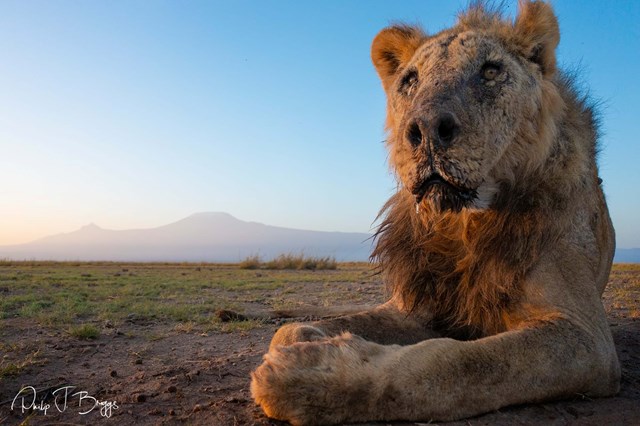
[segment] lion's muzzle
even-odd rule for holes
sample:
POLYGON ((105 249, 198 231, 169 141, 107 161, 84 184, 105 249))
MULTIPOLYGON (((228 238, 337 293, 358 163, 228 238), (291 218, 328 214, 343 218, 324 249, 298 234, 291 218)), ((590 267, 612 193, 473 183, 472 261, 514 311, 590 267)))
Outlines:
POLYGON ((470 205, 477 197, 477 191, 473 189, 462 188, 450 182, 438 173, 434 172, 423 181, 414 186, 411 193, 415 196, 416 204, 420 204, 424 199, 429 199, 439 211, 444 211, 450 210, 457 212, 470 205))

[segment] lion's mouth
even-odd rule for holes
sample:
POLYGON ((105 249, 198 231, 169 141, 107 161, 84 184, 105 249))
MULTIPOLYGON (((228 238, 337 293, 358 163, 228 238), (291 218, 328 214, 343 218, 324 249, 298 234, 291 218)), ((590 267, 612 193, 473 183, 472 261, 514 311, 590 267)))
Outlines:
POLYGON ((473 189, 464 188, 454 184, 435 171, 419 184, 415 186, 412 192, 416 200, 416 204, 420 204, 424 199, 428 199, 433 203, 435 207, 441 211, 445 211, 449 210, 457 212, 472 204, 477 197, 477 191, 473 189))

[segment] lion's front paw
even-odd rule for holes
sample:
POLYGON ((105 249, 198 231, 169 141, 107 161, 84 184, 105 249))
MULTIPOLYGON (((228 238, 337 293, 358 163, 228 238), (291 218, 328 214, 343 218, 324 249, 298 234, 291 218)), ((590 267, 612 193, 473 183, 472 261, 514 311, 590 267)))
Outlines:
POLYGON ((347 334, 338 337, 314 342, 297 343, 290 346, 276 346, 265 355, 263 364, 252 373, 251 391, 255 400, 264 410, 269 417, 288 421, 295 425, 334 424, 367 416, 371 418, 370 402, 375 384, 376 360, 384 347, 347 334))
POLYGON ((291 324, 287 324, 281 327, 276 333, 272 339, 269 350, 271 350, 277 346, 287 346, 299 342, 305 342, 314 341, 326 338, 328 336, 321 330, 311 325, 296 323, 291 324))

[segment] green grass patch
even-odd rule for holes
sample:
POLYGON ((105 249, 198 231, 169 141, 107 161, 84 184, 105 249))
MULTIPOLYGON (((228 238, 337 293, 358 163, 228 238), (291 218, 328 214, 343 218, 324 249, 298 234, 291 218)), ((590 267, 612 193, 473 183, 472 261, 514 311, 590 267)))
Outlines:
POLYGON ((91 324, 82 324, 82 325, 71 327, 68 331, 70 335, 79 339, 88 340, 92 339, 96 339, 100 336, 100 332, 98 328, 91 324))
MULTIPOLYGON (((326 283, 337 282, 357 283, 371 280, 370 267, 365 264, 336 264, 333 259, 319 259, 300 256, 285 256, 274 260, 273 269, 266 269, 265 263, 258 269, 243 269, 241 265, 217 264, 163 264, 103 262, 99 263, 57 262, 26 262, 0 261, 0 331, 4 321, 27 321, 42 326, 68 331, 80 324, 96 324, 109 322, 115 325, 138 321, 195 324, 199 327, 210 327, 224 331, 230 326, 210 325, 213 314, 219 309, 244 310, 247 303, 273 306, 281 298, 298 290, 304 293, 311 286, 316 289, 326 283), (132 315, 137 321, 131 321, 132 315)), ((249 323, 238 327, 255 327, 249 323)))

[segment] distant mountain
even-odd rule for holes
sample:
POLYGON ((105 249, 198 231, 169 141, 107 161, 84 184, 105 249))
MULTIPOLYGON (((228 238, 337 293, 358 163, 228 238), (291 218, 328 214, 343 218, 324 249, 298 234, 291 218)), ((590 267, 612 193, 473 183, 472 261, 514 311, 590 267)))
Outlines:
MULTIPOLYGON (((158 228, 131 230, 108 230, 91 223, 76 231, 47 237, 25 244, 0 247, 0 259, 27 260, 133 261, 200 262, 237 262, 251 255, 257 254, 267 260, 284 253, 303 253, 310 256, 333 256, 339 261, 366 261, 371 251, 371 235, 364 233, 349 233, 300 230, 266 225, 259 223, 242 221, 226 213, 198 213, 176 222, 158 228)), ((640 248, 616 250, 614 263, 640 263, 640 248)))
POLYGON ((633 248, 629 249, 616 249, 614 260, 615 263, 640 263, 640 248, 633 248))
POLYGON ((92 223, 73 232, 46 237, 30 243, 10 246, 0 246, 0 258, 19 260, 61 260, 148 261, 180 262, 184 261, 237 262, 251 255, 258 254, 266 260, 283 253, 303 253, 310 256, 333 256, 339 261, 362 261, 368 258, 371 248, 370 235, 365 233, 351 233, 310 231, 271 226, 259 223, 242 221, 226 213, 198 213, 176 222, 156 228, 133 230, 106 230, 92 223))

